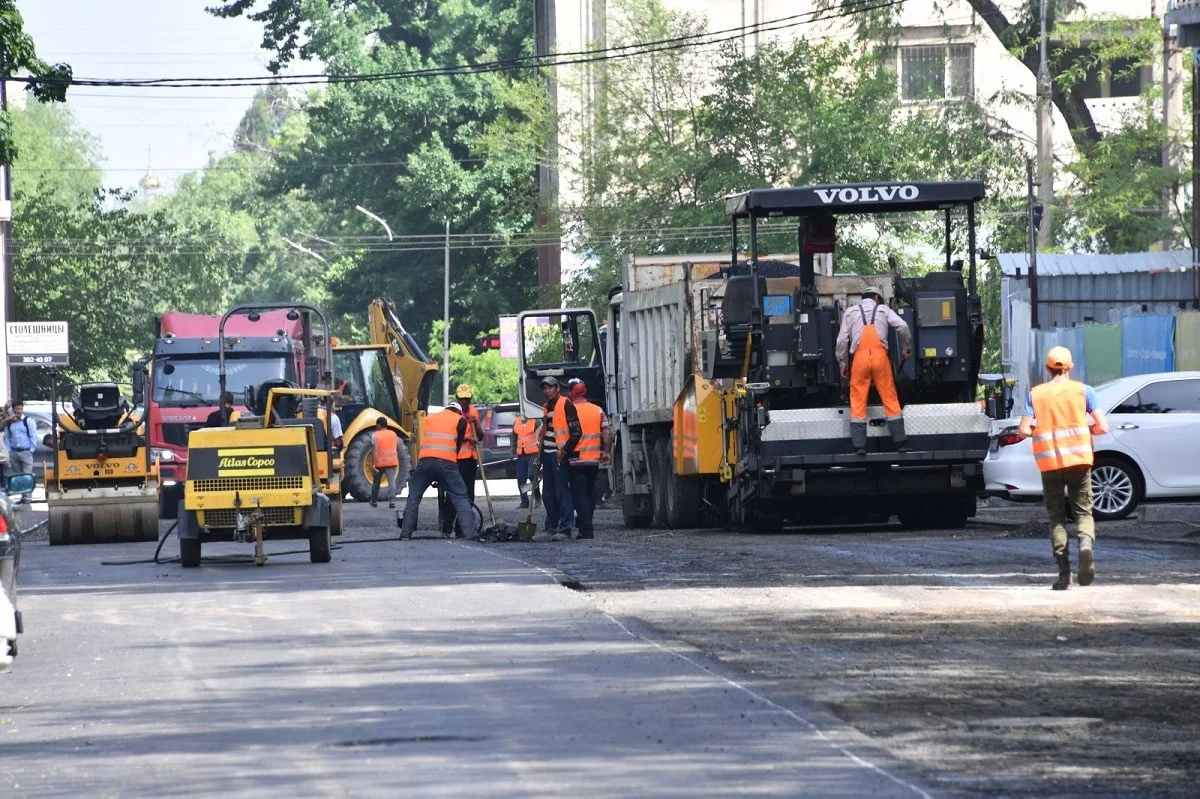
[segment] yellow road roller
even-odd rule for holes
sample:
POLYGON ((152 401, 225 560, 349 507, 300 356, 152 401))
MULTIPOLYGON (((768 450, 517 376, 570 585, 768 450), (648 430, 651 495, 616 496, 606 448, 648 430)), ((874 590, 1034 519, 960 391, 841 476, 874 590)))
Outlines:
POLYGON ((132 405, 122 394, 121 383, 94 383, 77 385, 70 415, 58 413, 58 402, 52 404, 53 431, 50 438, 55 460, 44 471, 49 518, 49 544, 54 545, 158 540, 158 512, 159 476, 146 439, 139 380, 135 373, 132 405))

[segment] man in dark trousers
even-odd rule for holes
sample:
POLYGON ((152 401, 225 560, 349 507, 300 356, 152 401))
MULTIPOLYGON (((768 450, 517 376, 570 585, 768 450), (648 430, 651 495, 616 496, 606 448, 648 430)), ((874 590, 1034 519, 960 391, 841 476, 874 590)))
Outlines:
POLYGON ((426 489, 434 482, 438 482, 454 512, 460 537, 475 538, 478 531, 471 529, 475 519, 457 464, 458 454, 463 442, 466 424, 456 403, 451 403, 445 409, 426 418, 416 467, 409 478, 408 491, 401 531, 401 540, 410 540, 415 530, 420 503, 426 489))
POLYGON ((541 382, 542 391, 547 401, 543 407, 544 412, 541 438, 542 447, 538 457, 543 476, 543 500, 546 511, 546 532, 557 540, 569 539, 574 515, 566 464, 560 457, 561 447, 566 443, 571 423, 578 425, 578 418, 573 405, 561 392, 558 379, 548 375, 541 382))
POLYGON ((571 399, 578 418, 578 427, 570 430, 560 455, 566 465, 572 500, 578 522, 578 539, 593 539, 593 514, 596 503, 596 483, 600 467, 610 462, 610 454, 612 437, 609 422, 602 408, 586 400, 586 387, 582 381, 572 380, 570 391, 571 399))

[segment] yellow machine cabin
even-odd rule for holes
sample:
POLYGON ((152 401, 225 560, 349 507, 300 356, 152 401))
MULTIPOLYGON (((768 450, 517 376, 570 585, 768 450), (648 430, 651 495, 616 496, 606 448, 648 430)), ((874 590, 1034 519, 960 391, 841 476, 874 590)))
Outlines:
POLYGON ((141 408, 140 383, 134 381, 132 405, 115 382, 77 385, 71 415, 59 415, 56 402, 52 404, 54 462, 47 465, 45 476, 49 521, 49 543, 53 545, 128 541, 157 541, 159 479, 156 465, 151 460, 141 408))

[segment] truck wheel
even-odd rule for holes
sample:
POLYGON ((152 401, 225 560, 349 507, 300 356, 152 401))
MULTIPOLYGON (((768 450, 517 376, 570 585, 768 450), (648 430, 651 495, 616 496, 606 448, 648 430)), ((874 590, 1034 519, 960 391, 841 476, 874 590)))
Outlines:
POLYGON ((622 499, 622 511, 624 526, 629 529, 643 529, 651 526, 653 522, 653 515, 652 500, 649 494, 623 494, 622 499))
MULTIPOLYGON (((344 452, 344 486, 349 495, 359 502, 369 501, 375 476, 373 454, 373 438, 370 430, 365 430, 356 435, 344 452)), ((411 460, 406 446, 402 440, 399 449, 399 461, 398 478, 402 484, 406 481, 411 467, 411 460)), ((381 482, 380 489, 381 496, 388 485, 387 477, 381 482)))
POLYGON ((341 535, 344 529, 343 524, 343 503, 342 496, 330 496, 330 529, 331 535, 341 535))
POLYGON ((653 443, 650 447, 648 469, 650 481, 653 518, 653 527, 658 528, 667 528, 667 471, 668 467, 662 440, 653 443))
POLYGON ((677 475, 674 470, 670 440, 660 442, 661 456, 660 467, 663 478, 663 489, 661 493, 663 498, 665 526, 671 529, 679 529, 694 528, 698 526, 702 507, 700 485, 698 481, 677 475))
POLYGON ((332 543, 330 526, 320 528, 311 529, 309 538, 310 558, 311 563, 329 563, 332 558, 332 543))
POLYGON ((179 539, 180 551, 180 562, 182 567, 187 568, 194 568, 200 566, 202 545, 200 539, 179 539))

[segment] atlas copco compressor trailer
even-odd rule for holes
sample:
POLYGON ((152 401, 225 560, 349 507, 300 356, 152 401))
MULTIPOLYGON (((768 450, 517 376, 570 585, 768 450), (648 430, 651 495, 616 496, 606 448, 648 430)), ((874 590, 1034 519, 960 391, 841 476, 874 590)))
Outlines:
MULTIPOLYGON (((688 527, 718 522, 737 528, 773 529, 785 523, 882 522, 895 515, 911 526, 961 526, 974 512, 991 421, 974 400, 983 339, 981 308, 976 289, 975 207, 985 193, 981 182, 858 184, 749 191, 726 200, 733 231, 732 254, 625 259, 622 286, 611 295, 607 324, 598 331, 588 310, 532 311, 522 316, 562 315, 564 329, 592 330, 605 341, 603 359, 587 364, 528 362, 534 346, 522 346, 523 389, 532 390, 541 374, 602 380, 616 437, 615 482, 627 527, 688 527), (909 452, 899 452, 888 434, 882 408, 870 405, 867 455, 857 456, 850 445, 848 394, 834 352, 842 311, 858 302, 865 287, 877 286, 913 332, 913 357, 902 361, 898 341, 889 344, 907 428, 909 452), (821 274, 817 256, 835 250, 837 215, 941 211, 946 228, 944 268, 918 277, 821 274), (798 256, 758 259, 760 225, 764 219, 795 218, 798 256), (955 212, 966 212, 958 231, 970 271, 954 258, 955 212), (749 258, 740 255, 742 230, 748 234, 749 258)), ((521 322, 523 336, 536 328, 521 322)))

